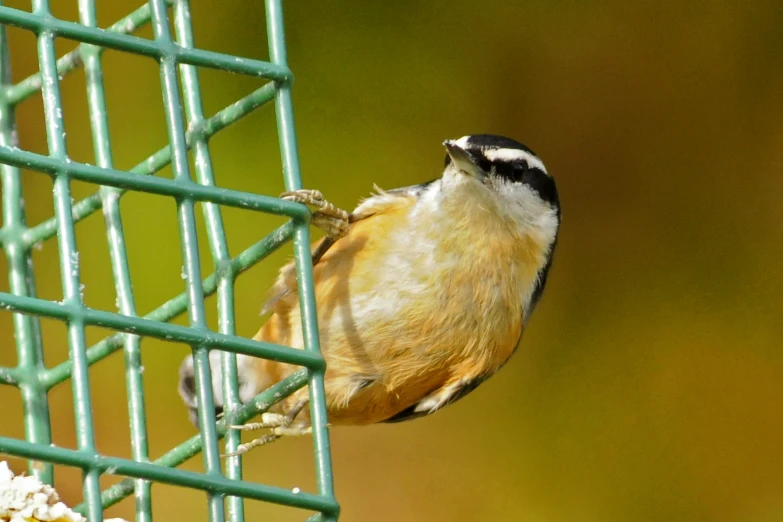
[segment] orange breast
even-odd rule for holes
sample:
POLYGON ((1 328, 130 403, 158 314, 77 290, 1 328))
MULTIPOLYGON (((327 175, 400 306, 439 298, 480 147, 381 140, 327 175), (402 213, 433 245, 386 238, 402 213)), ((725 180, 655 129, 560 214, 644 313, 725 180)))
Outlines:
MULTIPOLYGON (((353 224, 348 235, 336 242, 314 269, 321 348, 327 361, 326 386, 329 421, 334 424, 365 424, 383 421, 463 375, 480 375, 495 372, 513 352, 522 332, 522 293, 534 280, 536 272, 525 263, 534 249, 523 241, 512 240, 500 226, 485 225, 471 232, 456 230, 411 222, 408 218, 412 200, 407 199, 373 217, 353 224)), ((294 293, 277 303, 273 315, 255 338, 299 348, 303 346, 298 305, 294 293)), ((257 368, 271 384, 297 368, 261 360, 257 368)))

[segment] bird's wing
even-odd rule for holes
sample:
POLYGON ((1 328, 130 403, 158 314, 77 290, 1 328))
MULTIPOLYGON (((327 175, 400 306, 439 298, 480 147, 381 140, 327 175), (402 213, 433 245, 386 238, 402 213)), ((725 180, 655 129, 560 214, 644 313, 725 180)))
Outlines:
MULTIPOLYGON (((432 181, 426 183, 384 191, 376 186, 377 194, 364 199, 349 216, 349 224, 369 219, 388 210, 395 208, 400 204, 418 196, 432 181)), ((261 311, 261 316, 273 311, 276 305, 286 298, 292 298, 291 306, 295 306, 298 287, 295 274, 295 262, 291 260, 281 268, 277 279, 270 290, 268 298, 261 311)), ((327 236, 315 243, 312 253, 312 262, 314 266, 318 264, 329 249, 342 239, 335 239, 327 236)), ((351 230, 349 225, 348 236, 351 230)))

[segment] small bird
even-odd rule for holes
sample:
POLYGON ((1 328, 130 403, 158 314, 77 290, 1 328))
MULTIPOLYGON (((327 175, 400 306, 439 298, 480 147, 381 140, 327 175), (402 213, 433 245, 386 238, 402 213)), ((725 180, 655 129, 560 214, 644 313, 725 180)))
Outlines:
MULTIPOLYGON (((328 233, 313 249, 316 306, 321 348, 326 361, 325 390, 329 425, 361 425, 400 422, 428 415, 466 396, 505 364, 521 342, 522 333, 543 292, 557 242, 561 213, 556 183, 536 154, 523 144, 507 137, 479 134, 445 141, 446 155, 442 176, 427 183, 384 191, 363 200, 350 215, 327 202, 319 191, 303 190, 282 194, 282 198, 314 206, 313 223, 328 233)), ((292 261, 282 268, 263 312, 273 313, 253 339, 304 349, 294 265, 292 261)), ((233 427, 239 429, 271 429, 271 433, 240 446, 231 456, 284 436, 310 433, 307 390, 303 388, 261 416, 262 422, 233 427)), ((243 402, 299 369, 295 365, 238 355, 240 398, 243 402)), ((192 356, 188 356, 180 367, 179 393, 190 410, 191 422, 197 424, 196 397, 192 356)), ((223 408, 218 353, 211 353, 211 362, 216 408, 223 408)))

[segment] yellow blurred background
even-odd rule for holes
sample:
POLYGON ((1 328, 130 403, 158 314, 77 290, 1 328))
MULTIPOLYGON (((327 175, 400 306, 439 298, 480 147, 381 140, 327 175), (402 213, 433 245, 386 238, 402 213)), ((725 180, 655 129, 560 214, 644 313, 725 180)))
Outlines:
MULTIPOLYGON (((331 201, 349 210, 377 184, 389 189, 438 177, 444 156, 441 141, 473 133, 500 133, 522 141, 538 153, 558 181, 564 222, 548 286, 519 350, 506 367, 469 396, 433 416, 405 424, 331 429, 336 489, 345 522, 527 521, 534 522, 722 521, 767 522, 783 520, 783 330, 781 326, 783 231, 783 10, 777 1, 656 2, 574 1, 452 2, 285 2, 289 62, 295 74, 294 103, 305 187, 321 189, 331 201)), ((157 66, 154 60, 107 51, 104 60, 113 152, 118 168, 129 168, 167 143, 157 66)), ((132 193, 121 200, 138 311, 145 314, 184 289, 174 202, 168 198, 132 193)), ((267 106, 214 137, 211 146, 218 185, 274 196, 283 190, 273 106, 267 106)), ((189 347, 146 339, 142 344, 152 458, 195 433, 176 391, 177 368, 189 347)), ((202 48, 267 60, 263 2, 192 2, 196 44, 202 48)), ((90 369, 98 450, 109 455, 130 456, 122 354, 117 353, 90 369)), ((314 492, 312 443, 305 438, 283 440, 250 453, 245 460, 246 479, 314 492)), ((77 226, 86 304, 101 309, 116 310, 102 214, 97 213, 77 226)), ((291 251, 289 245, 241 277, 237 286, 237 331, 248 338, 258 330, 262 297, 291 251)), ((61 81, 69 154, 76 160, 94 163, 82 71, 61 81)), ((207 520, 205 498, 201 492, 155 484, 153 500, 155 520, 207 520)), ((259 87, 258 79, 204 70, 200 75, 208 115, 259 87)), ((235 255, 282 221, 262 214, 225 209, 230 251, 235 255)), ((46 153, 41 95, 23 102, 17 112, 21 148, 46 153)), ((70 386, 65 383, 51 392, 54 440, 59 447, 76 447, 70 386)), ((33 252, 38 290, 42 298, 62 299, 55 239, 33 252)), ((29 222, 34 225, 52 216, 51 180, 43 174, 25 173, 24 186, 29 222)), ((38 70, 33 34, 12 27, 9 32, 15 82, 38 70)), ((21 402, 17 390, 2 387, 0 435, 22 437, 21 402)), ((50 366, 68 357, 64 324, 42 320, 46 359, 50 366)), ((288 522, 306 518, 305 512, 247 501, 247 519, 288 522)), ((0 313, 0 366, 16 364, 11 314, 0 313)), ((56 484, 66 503, 80 503, 79 471, 57 467, 56 484)), ((135 1, 98 1, 99 23, 106 27, 140 4, 135 1)), ((78 20, 76 3, 59 0, 52 5, 58 18, 78 20)), ((109 510, 107 516, 134 517, 130 498, 109 510)), ((206 239, 202 234, 203 271, 213 271, 206 239)), ((76 199, 92 193, 93 186, 74 183, 76 199)), ((101 340, 108 332, 90 327, 89 342, 101 340)), ((216 328, 215 299, 208 299, 209 321, 216 328)), ((76 45, 60 39, 59 55, 76 45)), ((203 470, 200 456, 184 467, 203 470)), ((29 9, 28 1, 7 2, 8 6, 29 9)), ((10 460, 16 473, 26 468, 21 460, 10 460)))

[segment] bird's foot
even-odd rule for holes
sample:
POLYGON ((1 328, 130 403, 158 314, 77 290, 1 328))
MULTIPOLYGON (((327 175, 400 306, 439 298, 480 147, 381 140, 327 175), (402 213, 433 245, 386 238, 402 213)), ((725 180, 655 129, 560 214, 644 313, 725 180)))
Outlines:
POLYGON ((327 236, 334 239, 339 239, 347 234, 349 226, 349 214, 326 200, 319 190, 301 189, 290 192, 283 192, 280 197, 286 200, 309 205, 317 209, 313 214, 312 224, 326 232, 327 236))
POLYGON ((245 453, 254 448, 274 441, 284 436, 303 436, 312 433, 312 427, 295 426, 291 426, 296 417, 307 403, 306 399, 298 403, 285 415, 267 412, 261 415, 261 422, 251 423, 247 423, 243 425, 232 425, 227 427, 230 429, 248 431, 252 431, 262 429, 271 429, 270 433, 246 443, 240 444, 235 451, 221 455, 224 457, 232 457, 245 453))

